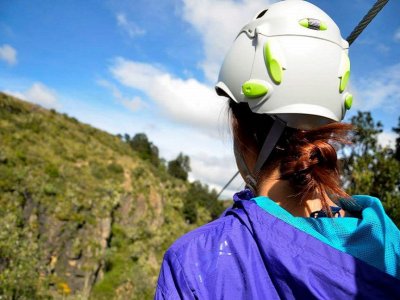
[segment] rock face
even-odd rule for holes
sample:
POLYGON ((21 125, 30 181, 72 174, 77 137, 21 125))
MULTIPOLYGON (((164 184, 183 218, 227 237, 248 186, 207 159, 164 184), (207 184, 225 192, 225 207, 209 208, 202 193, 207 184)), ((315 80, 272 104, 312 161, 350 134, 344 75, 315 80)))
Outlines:
POLYGON ((182 215, 185 194, 188 189, 188 183, 169 176, 163 166, 157 167, 139 159, 129 146, 119 138, 80 123, 74 119, 13 98, 0 93, 0 296, 4 299, 152 299, 163 254, 167 248, 179 235, 211 219, 209 214, 199 215, 197 224, 188 224, 182 215))

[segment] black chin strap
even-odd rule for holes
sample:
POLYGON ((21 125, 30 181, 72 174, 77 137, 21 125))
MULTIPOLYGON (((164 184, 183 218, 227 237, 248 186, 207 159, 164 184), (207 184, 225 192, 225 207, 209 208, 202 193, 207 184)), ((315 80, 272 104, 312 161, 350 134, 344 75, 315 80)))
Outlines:
POLYGON ((261 169, 269 157, 276 145, 279 139, 282 135, 287 123, 277 117, 276 116, 274 122, 264 142, 256 162, 253 172, 250 171, 241 153, 235 144, 234 149, 237 163, 239 168, 244 175, 246 184, 246 188, 250 189, 254 195, 257 195, 257 178, 261 169))

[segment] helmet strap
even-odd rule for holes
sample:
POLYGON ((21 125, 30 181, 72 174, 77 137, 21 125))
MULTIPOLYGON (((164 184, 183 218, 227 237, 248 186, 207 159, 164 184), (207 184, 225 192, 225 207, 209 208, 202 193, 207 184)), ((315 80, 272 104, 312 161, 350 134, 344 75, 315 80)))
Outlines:
MULTIPOLYGON (((242 170, 246 171, 245 180, 246 184, 246 188, 248 188, 252 191, 254 195, 257 195, 257 181, 260 171, 265 163, 268 159, 283 133, 287 123, 275 116, 274 122, 264 142, 256 162, 253 172, 249 172, 249 168, 247 166, 241 153, 238 153, 237 158, 238 165, 242 170)), ((235 154, 238 152, 235 146, 235 154)))
POLYGON ((239 148, 236 142, 234 142, 234 152, 237 165, 240 173, 241 173, 246 184, 246 188, 250 189, 253 193, 254 195, 256 184, 254 180, 250 170, 247 165, 244 158, 242 153, 239 148))
POLYGON ((275 116, 275 119, 271 129, 270 130, 264 142, 256 162, 253 172, 254 175, 258 175, 258 174, 265 163, 268 159, 283 133, 287 123, 279 118, 275 116))
POLYGON ((237 165, 240 172, 246 178, 249 174, 250 176, 251 172, 246 163, 242 153, 236 143, 234 141, 234 153, 237 165))

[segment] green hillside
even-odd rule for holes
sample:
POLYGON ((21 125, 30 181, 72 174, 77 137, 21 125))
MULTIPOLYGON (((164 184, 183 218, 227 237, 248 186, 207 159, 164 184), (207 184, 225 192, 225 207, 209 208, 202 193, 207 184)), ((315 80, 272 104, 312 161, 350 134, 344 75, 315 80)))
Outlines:
MULTIPOLYGON (((0 299, 152 299, 163 253, 173 241, 184 233, 211 220, 216 215, 215 210, 209 210, 213 193, 199 183, 191 184, 186 181, 170 176, 165 165, 156 166, 149 161, 145 160, 118 136, 114 136, 79 122, 75 119, 19 100, 4 94, 0 94, 0 299), (202 195, 200 203, 192 202, 188 193, 195 191, 202 195), (191 213, 194 209, 196 213, 194 219, 191 213)), ((222 207, 218 203, 217 210, 222 207)))

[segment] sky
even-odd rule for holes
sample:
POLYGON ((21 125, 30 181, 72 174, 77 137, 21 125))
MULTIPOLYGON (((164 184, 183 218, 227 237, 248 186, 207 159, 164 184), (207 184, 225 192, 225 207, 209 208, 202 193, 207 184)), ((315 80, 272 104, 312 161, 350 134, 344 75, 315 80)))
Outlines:
MULTIPOLYGON (((232 152, 232 146, 227 117, 226 101, 215 95, 214 88, 222 60, 239 30, 259 12, 275 1, 261 0, 87 0, 52 1, 48 0, 0 0, 0 90, 47 108, 52 108, 113 134, 135 134, 143 131, 159 149, 161 157, 172 160, 181 152, 190 156, 192 169, 190 180, 200 180, 219 190, 237 170, 232 152)), ((393 146, 395 136, 390 129, 397 125, 400 109, 400 2, 391 0, 350 48, 351 70, 350 90, 355 96, 353 108, 347 113, 345 120, 349 120, 358 110, 371 111, 375 120, 383 121, 384 131, 380 138, 381 144, 393 146)), ((338 25, 344 38, 348 35, 375 2, 371 0, 336 1, 316 0, 310 2, 318 6, 331 16, 338 25)), ((229 197, 244 185, 238 177, 222 196, 229 197)))

